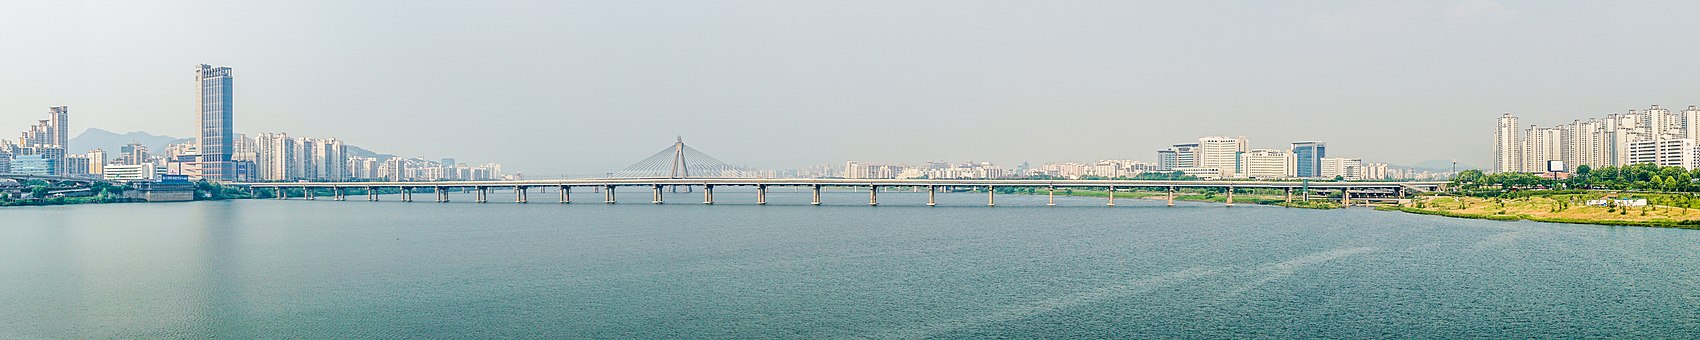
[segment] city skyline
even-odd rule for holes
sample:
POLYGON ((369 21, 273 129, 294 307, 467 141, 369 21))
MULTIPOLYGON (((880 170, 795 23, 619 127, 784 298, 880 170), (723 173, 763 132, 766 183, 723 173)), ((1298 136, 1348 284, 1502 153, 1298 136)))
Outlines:
MULTIPOLYGON (((1150 159, 1151 146, 1203 135, 1246 135, 1256 141, 1327 140, 1339 154, 1368 155, 1387 150, 1381 161, 1400 165, 1455 158, 1465 165, 1490 168, 1493 155, 1479 145, 1492 137, 1470 123, 1508 111, 1534 121, 1620 111, 1660 102, 1677 108, 1698 101, 1694 84, 1675 75, 1699 47, 1668 43, 1685 38, 1682 21, 1648 19, 1648 12, 1675 19, 1699 12, 1697 3, 1616 3, 1455 1, 1316 2, 1300 4, 1092 2, 983 4, 870 2, 761 4, 732 2, 682 4, 513 2, 407 5, 295 2, 262 4, 29 2, 0 5, 10 16, 0 27, 26 34, 0 36, 0 46, 17 51, 59 51, 4 56, 8 83, 0 87, 0 110, 9 118, 47 106, 72 105, 82 126, 180 136, 196 134, 183 124, 193 109, 181 96, 183 65, 200 61, 242 70, 240 132, 278 131, 344 138, 347 142, 400 154, 496 159, 535 174, 584 173, 620 168, 678 134, 732 162, 769 169, 874 157, 913 162, 935 159, 1034 162, 1112 158, 1150 159), (566 146, 546 157, 526 157, 541 145, 566 146), (894 138, 860 139, 871 130, 894 138), (357 15, 370 10, 397 14, 381 17, 357 15), (195 48, 216 40, 221 48, 195 48)), ((0 131, 23 130, 24 119, 4 119, 0 131)))

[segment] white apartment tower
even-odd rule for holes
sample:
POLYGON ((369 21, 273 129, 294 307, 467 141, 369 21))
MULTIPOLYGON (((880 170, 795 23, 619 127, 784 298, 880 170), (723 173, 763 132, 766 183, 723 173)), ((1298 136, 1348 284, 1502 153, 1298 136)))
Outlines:
POLYGON ((1495 135, 1495 172, 1517 172, 1523 169, 1522 151, 1523 146, 1519 134, 1518 118, 1508 112, 1499 117, 1495 135))

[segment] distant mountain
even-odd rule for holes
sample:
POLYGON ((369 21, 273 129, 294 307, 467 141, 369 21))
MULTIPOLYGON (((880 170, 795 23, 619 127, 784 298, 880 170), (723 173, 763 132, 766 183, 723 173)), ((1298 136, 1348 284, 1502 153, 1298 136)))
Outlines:
MULTIPOLYGON (((172 144, 194 142, 189 138, 177 138, 168 136, 154 135, 140 131, 119 134, 101 129, 95 128, 89 128, 79 135, 69 140, 70 148, 69 153, 82 153, 98 148, 106 151, 110 157, 120 152, 122 146, 135 142, 139 142, 148 148, 151 153, 159 154, 172 144)), ((375 152, 355 146, 347 145, 347 155, 353 157, 371 157, 381 159, 387 159, 395 156, 375 152)))
POLYGON ((366 157, 375 158, 381 160, 396 157, 395 155, 377 153, 366 149, 351 145, 346 145, 346 155, 350 157, 366 157))
POLYGON ((82 133, 70 139, 68 153, 83 153, 95 149, 102 149, 110 155, 119 153, 120 148, 133 142, 140 143, 148 148, 152 152, 162 152, 170 144, 184 143, 192 141, 192 139, 183 139, 167 136, 155 135, 139 131, 120 134, 96 128, 89 128, 82 133))

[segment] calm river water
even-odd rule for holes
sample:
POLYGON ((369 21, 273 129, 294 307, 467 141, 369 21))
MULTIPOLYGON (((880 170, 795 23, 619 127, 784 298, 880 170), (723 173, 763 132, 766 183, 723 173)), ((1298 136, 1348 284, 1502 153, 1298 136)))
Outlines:
MULTIPOLYGON (((1122 200, 1109 209, 1097 198, 1059 198, 1060 207, 1044 207, 1044 196, 999 195, 999 207, 986 208, 981 194, 941 194, 941 207, 924 207, 924 193, 882 193, 880 207, 867 207, 865 193, 828 193, 826 207, 808 207, 808 193, 772 192, 769 206, 754 206, 751 193, 718 192, 715 206, 703 206, 695 194, 672 194, 669 205, 648 205, 648 192, 622 192, 623 204, 555 204, 554 193, 531 193, 532 204, 514 204, 504 192, 487 204, 399 202, 273 200, 0 208, 0 338, 149 338, 540 337, 644 338, 1185 337, 1480 337, 1507 338, 1577 337, 1692 338, 1700 336, 1700 231, 1451 219, 1358 209, 1329 211, 1192 203, 1165 209, 1160 201, 1122 200)), ((598 194, 580 192, 580 201, 601 200, 598 194)))

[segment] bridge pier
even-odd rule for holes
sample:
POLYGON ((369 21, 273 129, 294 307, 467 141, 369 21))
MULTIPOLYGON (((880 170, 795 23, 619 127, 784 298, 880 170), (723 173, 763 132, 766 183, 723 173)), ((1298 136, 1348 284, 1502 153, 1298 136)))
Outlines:
POLYGON ((757 185, 757 205, 766 205, 766 197, 767 189, 766 185, 757 185))
POLYGON ((609 185, 604 188, 603 187, 604 201, 605 204, 616 204, 615 186, 609 185))
POLYGON ((414 188, 408 187, 397 187, 401 193, 401 198, 402 202, 412 202, 413 200, 411 196, 412 190, 414 188))
POLYGON ((1285 202, 1289 208, 1292 203, 1293 199, 1292 188, 1285 188, 1285 202))
POLYGON ((928 199, 927 206, 931 207, 936 205, 936 186, 932 185, 927 186, 928 194, 928 199))
POLYGON ((563 204, 567 204, 571 203, 570 194, 571 186, 559 186, 559 203, 563 204))
POLYGON ((811 204, 816 206, 821 205, 821 186, 817 184, 812 186, 813 192, 811 204))
POLYGON ((1112 186, 1108 186, 1107 195, 1107 205, 1105 206, 1111 207, 1115 207, 1115 190, 1116 190, 1115 186, 1111 185, 1112 186))
POLYGON ((703 204, 710 205, 714 204, 713 189, 713 185, 704 184, 704 200, 703 204))
POLYGON ((1167 201, 1166 206, 1171 207, 1175 206, 1174 202, 1176 197, 1176 187, 1170 186, 1167 191, 1167 201))
POLYGON ((987 207, 995 207, 995 187, 988 185, 987 188, 988 198, 988 202, 987 207))
POLYGON ((314 191, 312 187, 304 187, 304 195, 307 200, 316 200, 316 194, 314 191))
POLYGON ((379 200, 378 195, 378 190, 374 187, 367 187, 366 190, 369 201, 375 202, 379 200))
POLYGON ((1227 193, 1226 198, 1226 202, 1225 207, 1234 207, 1234 192, 1235 190, 1233 186, 1228 186, 1226 191, 1227 193))
POLYGON ((1351 188, 1344 187, 1341 189, 1342 203, 1342 208, 1351 206, 1349 190, 1351 188))
POLYGON ((878 185, 870 185, 869 198, 869 206, 878 206, 877 197, 877 193, 878 185))
POLYGON ((528 187, 522 186, 515 186, 514 189, 516 196, 516 203, 522 203, 520 204, 528 203, 528 187))
POLYGON ((664 204, 664 199, 662 190, 663 190, 661 185, 653 185, 653 204, 664 204))
POLYGON ((1048 199, 1047 206, 1055 206, 1054 200, 1055 196, 1055 188, 1053 184, 1052 186, 1048 186, 1048 199))
POLYGON ((487 203, 487 198, 488 188, 480 186, 474 188, 475 194, 475 203, 487 203))

